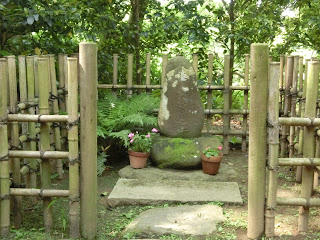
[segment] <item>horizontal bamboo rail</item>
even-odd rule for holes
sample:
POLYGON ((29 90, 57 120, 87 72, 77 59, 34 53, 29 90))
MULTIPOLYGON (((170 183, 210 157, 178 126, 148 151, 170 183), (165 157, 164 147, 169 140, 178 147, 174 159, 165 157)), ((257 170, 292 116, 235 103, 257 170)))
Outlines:
MULTIPOLYGON (((229 130, 228 133, 228 135, 249 135, 249 131, 243 132, 245 131, 239 130, 229 130)), ((206 131, 208 130, 203 130, 202 133, 209 133, 213 135, 223 135, 223 130, 212 130, 206 131)))
POLYGON ((320 166, 320 158, 279 158, 279 166, 320 166))
MULTIPOLYGON (((249 110, 247 109, 229 109, 229 113, 232 115, 247 115, 249 114, 249 110)), ((207 115, 218 114, 223 114, 223 109, 204 109, 204 113, 207 115)), ((158 113, 159 109, 154 109, 153 111, 154 113, 158 113)))
POLYGON ((291 117, 288 118, 282 117, 279 118, 279 123, 280 125, 293 126, 303 126, 316 127, 320 126, 320 118, 309 118, 291 117))
POLYGON ((12 158, 32 158, 51 159, 59 159, 68 158, 68 152, 60 151, 43 151, 45 152, 37 151, 24 151, 12 150, 14 151, 9 151, 9 157, 12 158))
POLYGON ((320 206, 320 198, 310 198, 309 202, 308 200, 304 198, 289 198, 277 197, 277 205, 294 206, 311 207, 320 206))
POLYGON ((66 115, 38 115, 20 114, 8 114, 8 119, 6 119, 10 122, 37 122, 41 123, 52 122, 67 122, 68 118, 68 116, 66 115))
MULTIPOLYGON (((103 89, 148 89, 146 90, 153 89, 162 89, 161 85, 133 85, 128 87, 128 85, 120 84, 98 84, 98 88, 103 89)), ((223 90, 226 88, 222 85, 205 85, 203 86, 198 86, 198 89, 201 90, 223 90)), ((250 86, 231 86, 227 89, 232 90, 250 90, 250 86)), ((58 91, 58 92, 62 94, 62 91, 58 91)))
POLYGON ((65 190, 47 189, 36 189, 18 188, 10 188, 10 195, 15 196, 30 196, 49 197, 69 197, 69 190, 65 190))
POLYGON ((39 99, 37 98, 35 98, 34 101, 30 102, 22 102, 17 105, 18 109, 21 110, 25 110, 29 108, 30 107, 34 107, 39 105, 39 99))

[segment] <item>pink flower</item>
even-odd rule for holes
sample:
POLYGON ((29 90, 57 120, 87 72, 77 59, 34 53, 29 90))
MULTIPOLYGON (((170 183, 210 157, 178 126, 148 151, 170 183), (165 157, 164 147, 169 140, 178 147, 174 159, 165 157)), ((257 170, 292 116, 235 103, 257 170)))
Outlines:
POLYGON ((145 136, 149 138, 151 137, 149 133, 148 135, 145 136))
POLYGON ((128 134, 129 139, 130 138, 134 137, 134 133, 129 133, 131 134, 128 134))
POLYGON ((222 146, 219 146, 218 149, 221 150, 222 150, 222 146))
POLYGON ((154 128, 150 131, 154 132, 158 132, 159 131, 155 128, 154 128))
POLYGON ((131 143, 135 140, 133 139, 131 139, 130 142, 131 143))

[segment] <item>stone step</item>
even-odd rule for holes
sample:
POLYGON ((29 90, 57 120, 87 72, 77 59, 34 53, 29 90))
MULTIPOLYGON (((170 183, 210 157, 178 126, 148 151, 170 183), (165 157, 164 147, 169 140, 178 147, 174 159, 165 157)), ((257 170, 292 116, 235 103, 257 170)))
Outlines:
POLYGON ((120 177, 108 198, 108 204, 112 207, 124 205, 151 205, 167 203, 193 203, 216 202, 239 204, 243 204, 238 185, 236 182, 220 182, 198 181, 169 180, 151 181, 145 181, 137 179, 121 179, 120 177))
POLYGON ((212 236, 217 230, 216 224, 225 221, 226 218, 223 214, 223 210, 221 207, 213 205, 206 204, 204 205, 182 206, 159 208, 150 209, 141 213, 140 215, 127 226, 124 233, 130 234, 135 234, 136 237, 145 238, 152 236, 159 236, 175 234, 183 237, 183 239, 187 239, 189 236, 198 237, 212 236))
POLYGON ((203 173, 202 169, 194 170, 162 169, 155 167, 150 166, 140 169, 135 169, 129 166, 123 167, 125 168, 120 169, 118 173, 121 178, 133 179, 137 179, 149 181, 168 180, 168 179, 175 180, 180 180, 203 181, 231 182, 239 175, 232 167, 231 165, 221 162, 218 174, 214 175, 211 175, 203 173))

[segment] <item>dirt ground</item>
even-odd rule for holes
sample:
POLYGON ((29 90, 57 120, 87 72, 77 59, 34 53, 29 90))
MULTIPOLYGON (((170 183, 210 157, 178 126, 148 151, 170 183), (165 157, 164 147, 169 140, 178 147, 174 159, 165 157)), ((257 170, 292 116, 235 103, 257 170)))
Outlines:
MULTIPOLYGON (((101 177, 98 177, 98 235, 97 239, 133 239, 135 236, 127 236, 122 234, 125 226, 137 216, 141 212, 154 207, 166 207, 172 205, 166 204, 159 206, 132 206, 109 208, 107 202, 107 196, 111 191, 119 177, 117 173, 119 169, 127 165, 128 161, 122 161, 108 167, 101 177)), ((246 235, 247 227, 247 197, 248 189, 247 185, 248 181, 247 177, 248 167, 248 155, 238 150, 231 150, 229 155, 224 157, 223 161, 232 167, 239 173, 235 180, 239 185, 241 194, 244 201, 244 206, 237 206, 222 204, 227 221, 218 226, 218 233, 214 236, 209 236, 205 238, 200 238, 190 237, 189 240, 232 239, 247 239, 246 235)), ((34 205, 29 199, 23 199, 24 208, 23 212, 24 218, 24 222, 21 229, 16 229, 12 226, 10 239, 68 239, 68 199, 52 199, 54 222, 54 230, 52 234, 48 235, 43 233, 43 211, 40 198, 34 205)), ((277 211, 275 229, 277 235, 276 239, 320 239, 320 208, 310 208, 309 232, 303 235, 298 235, 298 225, 299 207, 290 207, 278 206, 277 211)), ((300 188, 300 184, 295 182, 295 170, 288 167, 281 167, 279 173, 278 196, 285 197, 290 197, 299 196, 300 188)), ((67 189, 69 180, 59 181, 53 176, 53 186, 58 189, 67 189)), ((174 234, 169 236, 150 236, 150 238, 165 239, 173 239, 177 240, 182 238, 174 234)), ((314 196, 320 197, 319 193, 314 196)))

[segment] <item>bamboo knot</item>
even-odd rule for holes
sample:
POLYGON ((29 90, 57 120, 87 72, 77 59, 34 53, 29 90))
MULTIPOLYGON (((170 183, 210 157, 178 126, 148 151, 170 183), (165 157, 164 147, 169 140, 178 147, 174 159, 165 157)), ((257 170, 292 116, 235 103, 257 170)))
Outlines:
POLYGON ((80 202, 80 197, 76 197, 72 198, 70 196, 69 201, 70 205, 71 204, 75 202, 80 202))
POLYGON ((9 200, 10 199, 10 195, 0 195, 0 200, 9 200))
POLYGON ((311 122, 310 126, 309 124, 310 127, 314 125, 314 122, 315 118, 313 117, 309 117, 309 118, 311 122))
POLYGON ((0 161, 8 161, 9 159, 9 154, 7 154, 5 155, 0 157, 0 161))
POLYGON ((28 141, 37 141, 39 139, 37 137, 31 138, 29 135, 28 137, 28 141))

